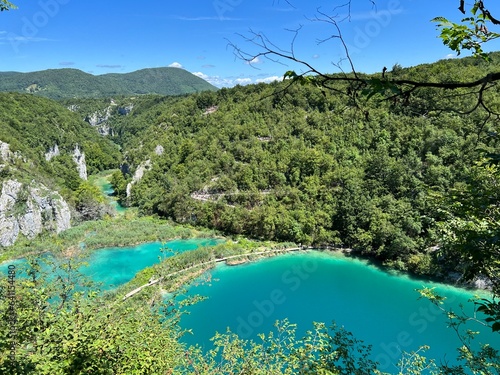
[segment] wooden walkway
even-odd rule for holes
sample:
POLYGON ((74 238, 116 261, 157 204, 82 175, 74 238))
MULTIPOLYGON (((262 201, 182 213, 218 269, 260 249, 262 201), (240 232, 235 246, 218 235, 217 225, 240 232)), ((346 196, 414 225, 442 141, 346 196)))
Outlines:
POLYGON ((122 302, 138 293, 143 289, 156 284, 167 278, 183 273, 192 269, 204 266, 211 265, 222 262, 225 262, 232 259, 257 255, 261 255, 281 253, 286 253, 296 251, 308 250, 313 249, 310 247, 295 247, 291 248, 279 249, 273 250, 269 250, 258 252, 235 255, 213 260, 196 264, 192 266, 183 269, 152 280, 146 284, 143 285, 133 290, 125 295, 122 300, 122 302))

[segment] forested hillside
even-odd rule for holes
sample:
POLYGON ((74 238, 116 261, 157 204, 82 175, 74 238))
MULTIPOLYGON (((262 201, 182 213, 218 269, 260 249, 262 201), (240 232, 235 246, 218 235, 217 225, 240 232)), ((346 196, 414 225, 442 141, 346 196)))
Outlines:
MULTIPOLYGON (((410 98, 396 97, 389 99, 380 95, 348 96, 348 87, 338 84, 338 91, 322 89, 313 85, 291 85, 286 81, 281 83, 250 85, 180 96, 142 95, 95 99, 64 99, 60 104, 28 94, 2 94, 2 141, 29 160, 33 168, 22 166, 3 170, 2 174, 27 179, 29 170, 47 185, 65 189, 71 199, 82 183, 72 155, 77 145, 85 155, 89 174, 121 166, 123 173, 115 173, 113 182, 123 204, 139 207, 144 215, 154 214, 186 223, 218 229, 227 233, 313 245, 351 248, 363 254, 376 257, 393 266, 421 273, 436 273, 431 251, 438 242, 436 232, 443 210, 438 201, 453 189, 465 185, 472 174, 470 168, 486 153, 498 152, 496 131, 488 113, 479 109, 471 114, 461 115, 477 104, 460 90, 444 96, 430 89, 416 90, 410 98)), ((386 74, 393 78, 421 80, 456 81, 465 76, 471 79, 482 76, 487 68, 500 65, 500 55, 492 53, 490 62, 476 59, 444 60, 437 63, 406 69, 396 65, 386 74)), ((483 99, 495 103, 496 91, 488 90, 483 99)))
POLYGON ((101 192, 86 181, 88 176, 103 170, 118 167, 121 159, 119 148, 109 140, 100 136, 98 132, 65 107, 51 100, 27 94, 0 93, 0 247, 12 245, 18 238, 20 232, 31 240, 44 231, 59 232, 80 221, 100 218, 109 212, 102 199, 101 192))
POLYGON ((70 169, 76 171, 76 166, 67 160, 77 145, 85 153, 88 173, 93 174, 101 170, 114 168, 119 165, 120 155, 119 148, 107 139, 102 137, 75 114, 56 102, 26 94, 16 94, 0 93, 0 132, 2 141, 9 144, 12 152, 18 152, 32 163, 29 174, 38 173, 42 175, 50 173, 50 180, 58 181, 59 185, 72 186, 79 183, 72 180, 70 169), (56 145, 60 155, 55 155, 48 161, 46 154, 53 150, 56 145), (53 173, 56 164, 61 164, 60 173, 53 173))
MULTIPOLYGON (((140 208, 144 214, 156 214, 182 222, 216 228, 229 233, 315 245, 343 246, 381 259, 394 266, 422 273, 433 273, 430 248, 436 244, 435 223, 440 217, 433 194, 443 195, 468 179, 470 167, 480 159, 482 151, 498 152, 498 145, 493 124, 487 121, 489 115, 478 111, 470 115, 460 115, 457 111, 475 106, 469 97, 456 92, 447 97, 426 89, 415 92, 411 98, 388 100, 380 96, 351 98, 333 90, 323 90, 312 85, 289 85, 284 83, 254 85, 197 94, 156 104, 147 110, 130 117, 115 129, 124 150, 124 162, 140 174, 132 180, 130 197, 125 198, 125 180, 117 179, 116 184, 123 200, 140 208)), ((484 73, 484 67, 499 63, 499 55, 493 55, 490 63, 475 59, 449 60, 405 70, 397 65, 388 73, 393 77, 450 81, 465 76, 471 79, 484 73)), ((495 91, 491 90, 486 94, 494 100, 495 91)), ((346 87, 339 86, 339 92, 346 92, 346 87)))
POLYGON ((29 93, 54 99, 75 98, 99 98, 124 95, 159 94, 164 95, 179 95, 208 90, 216 90, 216 88, 202 79, 182 69, 165 67, 145 69, 129 73, 119 74, 106 74, 97 76, 75 69, 53 69, 28 73, 4 72, 0 81, 0 91, 20 92, 29 93))
MULTIPOLYGON (((466 281, 484 275, 498 293, 498 187, 500 180, 494 158, 500 154, 495 117, 463 90, 447 94, 429 89, 415 90, 409 97, 384 95, 368 90, 362 95, 350 95, 347 85, 330 90, 314 86, 314 80, 304 85, 285 82, 244 86, 173 97, 150 95, 111 98, 50 100, 30 94, 0 93, 0 248, 2 252, 20 236, 24 250, 46 248, 59 249, 71 243, 75 249, 92 234, 95 247, 105 236, 120 237, 118 243, 165 235, 165 223, 153 218, 96 221, 68 230, 70 225, 108 216, 100 191, 82 176, 82 165, 89 175, 107 169, 117 169, 111 180, 123 204, 138 207, 141 213, 254 238, 290 242, 307 245, 349 248, 364 256, 376 258, 393 267, 433 276, 459 271, 466 281), (29 242, 45 232, 65 234, 44 237, 44 241, 29 242)), ((238 237, 238 241, 229 241, 212 250, 198 249, 168 258, 155 268, 142 271, 127 287, 151 286, 135 299, 122 300, 123 291, 100 296, 93 290, 88 293, 75 292, 79 281, 73 257, 62 260, 63 277, 42 276, 35 263, 32 279, 17 281, 16 292, 21 297, 16 307, 28 320, 19 331, 18 359, 26 371, 43 373, 84 371, 159 372, 173 368, 180 373, 216 373, 222 367, 217 358, 181 344, 178 305, 162 304, 165 293, 199 274, 195 273, 152 285, 151 276, 170 274, 247 250, 258 251, 262 245, 238 237)), ((344 331, 318 326, 302 340, 294 338, 295 327, 285 322, 277 331, 290 337, 272 336, 250 347, 231 334, 218 336, 214 345, 231 359, 223 365, 230 372, 242 365, 259 368, 271 358, 270 368, 303 368, 307 362, 314 373, 323 366, 316 353, 333 357, 332 368, 352 369, 344 363, 359 360, 350 350, 370 351, 344 331)), ((406 69, 397 65, 384 74, 403 79, 454 80, 484 76, 485 66, 500 66, 497 53, 487 62, 472 59, 452 60, 406 69)), ((468 368, 498 368, 498 353, 486 344, 477 354, 462 348, 468 368)), ((487 329, 499 330, 496 301, 480 300, 478 305, 486 319, 487 329)), ((18 363, 7 359, 11 341, 8 319, 2 319, 3 369, 13 369, 18 363)), ((410 365, 418 369, 431 368, 419 353, 411 353, 410 365)), ((490 109, 496 108, 498 95, 496 87, 482 94, 490 109)), ((457 327, 471 319, 449 313, 450 322, 457 327)), ((440 297, 425 289, 420 292, 439 307, 440 297)), ((359 366, 371 374, 377 365, 369 360, 359 366)), ((10 310, 9 300, 1 299, 5 317, 10 310)), ((189 233, 185 228, 167 233, 189 233)), ((2 282, 5 291, 9 284, 6 278, 2 282)), ((181 305, 195 302, 184 299, 181 305)))

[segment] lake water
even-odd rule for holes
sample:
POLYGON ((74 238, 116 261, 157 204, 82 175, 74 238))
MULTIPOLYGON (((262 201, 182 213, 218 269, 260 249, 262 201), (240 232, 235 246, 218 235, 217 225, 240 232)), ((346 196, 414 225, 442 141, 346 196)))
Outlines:
POLYGON ((170 241, 164 244, 159 242, 153 243, 148 243, 128 248, 110 248, 93 251, 87 262, 88 266, 81 268, 82 273, 91 277, 93 281, 99 282, 103 284, 103 289, 109 289, 124 284, 129 281, 141 270, 151 266, 160 262, 160 258, 173 255, 170 253, 162 253, 161 249, 166 246, 177 253, 193 250, 199 247, 209 246, 213 246, 222 241, 219 239, 208 238, 204 239, 187 239, 170 241))
MULTIPOLYGON (((416 350, 422 345, 428 345, 432 348, 425 354, 430 358, 454 362, 460 342, 452 329, 448 328, 442 312, 426 300, 418 299, 417 288, 434 287, 439 294, 447 297, 445 309, 457 309, 459 304, 464 304, 468 312, 472 312, 472 304, 467 301, 474 293, 443 285, 415 280, 405 276, 392 275, 362 261, 318 252, 290 254, 238 266, 221 265, 211 271, 209 281, 191 286, 188 293, 205 295, 210 298, 189 308, 190 314, 182 317, 181 327, 192 330, 194 334, 184 336, 183 340, 188 344, 199 344, 206 350, 211 348, 210 338, 217 332, 225 332, 228 327, 243 338, 257 338, 257 333, 268 333, 273 330, 275 321, 286 319, 298 325, 297 337, 302 337, 307 330, 312 329, 312 322, 336 323, 353 333, 355 337, 372 346, 373 359, 378 361, 382 370, 389 372, 396 371, 393 365, 399 359, 402 351, 416 350)), ((192 239, 170 241, 165 244, 153 243, 126 248, 111 248, 94 251, 89 254, 89 266, 80 269, 95 281, 103 283, 104 290, 129 282, 139 270, 159 262, 159 257, 168 256, 160 250, 164 245, 178 252, 188 251, 201 246, 211 246, 219 243, 219 239, 192 239)), ((489 343, 500 349, 500 335, 488 332, 475 339, 476 343, 489 343)), ((21 268, 22 260, 0 264, 0 273, 7 275, 7 265, 14 264, 21 268)), ((479 329, 476 324, 468 328, 479 329)))
POLYGON ((107 200, 110 205, 115 209, 118 214, 123 214, 126 210, 126 208, 122 206, 118 203, 117 199, 114 194, 114 190, 111 184, 107 179, 106 177, 102 177, 96 181, 97 186, 100 188, 107 200))
MULTIPOLYGON (((80 268, 80 271, 91 278, 95 282, 102 283, 102 290, 108 290, 123 284, 129 281, 135 276, 137 272, 145 268, 160 262, 160 258, 173 255, 170 253, 165 253, 160 250, 166 246, 176 252, 183 252, 196 249, 201 246, 213 246, 222 241, 219 239, 207 238, 183 239, 169 241, 165 243, 158 242, 142 244, 137 246, 130 247, 110 248, 101 249, 89 252, 88 257, 85 261, 89 264, 80 268)), ((8 265, 13 264, 21 271, 24 260, 14 260, 0 265, 0 273, 7 276, 7 271, 8 265)))
MULTIPOLYGON (((439 294, 448 298, 444 308, 457 308, 462 303, 471 311, 471 303, 467 302, 473 293, 443 285, 414 280, 404 276, 391 275, 365 262, 338 256, 334 257, 318 252, 305 254, 291 254, 235 267, 221 266, 212 271, 210 281, 191 288, 189 294, 208 295, 208 299, 189 308, 190 314, 182 317, 181 327, 193 330, 193 335, 187 335, 182 339, 189 344, 199 344, 205 349, 211 348, 210 338, 217 332, 225 332, 228 327, 243 338, 257 338, 258 333, 269 333, 273 328, 275 321, 286 319, 298 325, 298 337, 302 337, 306 330, 312 329, 312 322, 336 323, 353 333, 355 337, 372 346, 373 359, 378 361, 382 370, 389 372, 395 371, 394 363, 399 359, 402 351, 416 350, 422 345, 430 345, 427 357, 453 362, 456 357, 456 349, 461 344, 453 330, 448 328, 442 312, 428 301, 421 299, 415 289, 433 285, 439 294)), ((491 343, 500 349, 500 335, 488 332, 473 341, 491 343)), ((469 326, 473 329, 479 329, 478 324, 469 326)))

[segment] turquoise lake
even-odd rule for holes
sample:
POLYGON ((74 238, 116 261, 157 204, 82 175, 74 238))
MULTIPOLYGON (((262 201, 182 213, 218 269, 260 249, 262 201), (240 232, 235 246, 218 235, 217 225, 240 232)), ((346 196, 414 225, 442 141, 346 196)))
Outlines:
MULTIPOLYGON (((191 307, 181 321, 181 327, 194 331, 192 335, 188 334, 182 339, 188 344, 199 344, 206 350, 212 348, 210 338, 217 332, 224 333, 228 327, 243 338, 256 339, 258 333, 268 333, 273 330, 275 321, 286 319, 297 324, 297 337, 302 337, 307 330, 312 329, 312 322, 336 323, 353 333, 355 337, 372 346, 373 359, 378 361, 382 370, 389 372, 396 371, 394 366, 403 351, 417 350, 422 344, 432 347, 426 353, 429 358, 454 362, 460 342, 452 329, 448 328, 442 312, 427 300, 418 299, 419 295, 414 289, 435 285, 437 293, 448 298, 444 308, 457 308, 462 303, 470 313, 472 304, 467 302, 474 294, 460 289, 389 274, 362 261, 341 257, 334 257, 318 252, 306 254, 293 254, 238 266, 221 266, 212 271, 209 281, 190 288, 189 294, 200 294, 210 298, 191 307)), ((500 335, 488 332, 473 340, 478 343, 489 343, 500 349, 500 335)), ((478 324, 468 327, 474 329, 479 329, 478 324)))
POLYGON ((104 183, 101 187, 101 190, 111 206, 118 212, 116 213, 124 213, 126 210, 126 208, 120 205, 114 196, 114 190, 110 182, 106 182, 108 183, 104 183))
MULTIPOLYGON (((189 308, 189 314, 182 317, 181 326, 194 332, 183 337, 185 344, 198 344, 206 350, 212 348, 210 339, 217 332, 225 332, 228 327, 245 339, 256 339, 258 333, 268 333, 273 330, 275 321, 286 319, 298 325, 297 337, 301 337, 308 330, 312 328, 312 322, 336 323, 353 333, 355 337, 372 346, 372 358, 380 363, 380 369, 389 372, 396 371, 393 365, 399 359, 402 351, 416 350, 423 344, 431 347, 425 356, 454 363, 460 342, 452 329, 448 328, 442 312, 426 300, 419 299, 415 289, 426 286, 435 287, 437 292, 447 298, 445 309, 456 308, 462 303, 470 313, 473 305, 467 301, 473 296, 472 292, 443 285, 411 279, 407 276, 393 275, 363 261, 317 252, 284 255, 238 266, 219 265, 199 282, 189 287, 189 294, 200 294, 209 298, 189 308)), ((82 272, 103 285, 104 290, 126 283, 140 270, 159 262, 160 257, 165 256, 160 249, 165 245, 178 252, 193 250, 199 246, 213 246, 222 240, 216 239, 171 240, 165 244, 153 243, 126 248, 111 248, 92 251, 88 259, 89 267, 82 268, 82 272)), ((500 335, 488 332, 475 339, 475 343, 489 343, 496 348, 500 348, 500 335)), ((8 264, 15 264, 21 269, 22 260, 0 264, 0 272, 6 275, 8 264)), ((471 329, 479 329, 479 325, 470 325, 471 329)))
MULTIPOLYGON (((91 278, 95 282, 102 283, 102 290, 108 290, 123 284, 131 280, 136 274, 139 271, 160 262, 160 258, 172 255, 171 253, 164 253, 160 250, 166 246, 170 249, 176 252, 183 252, 196 249, 201 246, 213 246, 222 241, 220 239, 208 238, 195 239, 182 239, 169 241, 165 243, 158 242, 142 244, 134 247, 107 248, 91 251, 85 261, 88 265, 80 268, 80 271, 91 278)), ((13 264, 21 271, 24 260, 16 260, 14 261, 6 262, 0 265, 0 272, 6 275, 7 271, 8 265, 13 264)))

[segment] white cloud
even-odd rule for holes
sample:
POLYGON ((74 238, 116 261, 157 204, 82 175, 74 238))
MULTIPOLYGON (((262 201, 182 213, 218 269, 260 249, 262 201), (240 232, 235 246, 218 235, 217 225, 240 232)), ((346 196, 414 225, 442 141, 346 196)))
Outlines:
POLYGON ((8 34, 4 33, 0 33, 0 40, 6 40, 6 41, 23 43, 32 42, 43 42, 54 41, 56 40, 46 38, 36 37, 22 36, 11 33, 8 34))
POLYGON ((207 80, 209 77, 209 76, 201 72, 192 72, 192 74, 200 78, 207 80))
POLYGON ((452 53, 448 54, 445 56, 445 59, 452 59, 457 58, 457 55, 452 53))
POLYGON ((249 61, 244 62, 249 65, 258 64, 262 63, 262 60, 258 57, 256 57, 249 61))
POLYGON ((174 62, 169 65, 167 66, 170 67, 179 68, 183 68, 182 64, 181 64, 177 62, 174 62))
POLYGON ((192 74, 201 78, 213 85, 220 88, 223 87, 230 87, 234 86, 234 84, 232 80, 219 77, 220 76, 209 76, 201 72, 192 72, 192 74))
POLYGON ((272 76, 255 79, 250 77, 231 77, 225 78, 218 76, 210 76, 202 72, 192 72, 192 74, 207 81, 208 82, 213 85, 220 88, 225 87, 232 87, 236 85, 246 85, 256 83, 269 83, 275 81, 282 81, 283 77, 276 76, 272 76))
POLYGON ((234 84, 239 85, 245 85, 253 83, 251 78, 239 78, 234 80, 234 84))
POLYGON ((271 76, 269 77, 258 79, 257 78, 256 83, 270 83, 276 81, 282 81, 283 79, 283 77, 275 76, 271 76))

